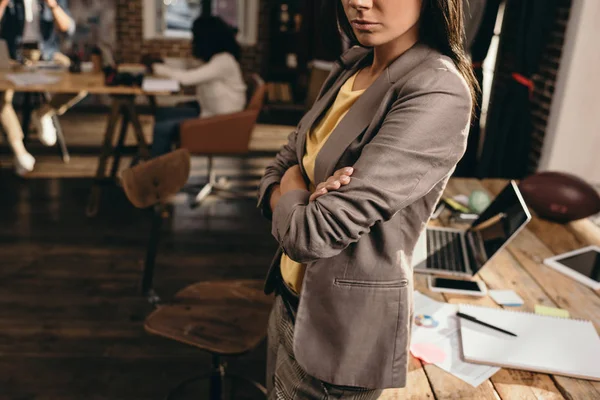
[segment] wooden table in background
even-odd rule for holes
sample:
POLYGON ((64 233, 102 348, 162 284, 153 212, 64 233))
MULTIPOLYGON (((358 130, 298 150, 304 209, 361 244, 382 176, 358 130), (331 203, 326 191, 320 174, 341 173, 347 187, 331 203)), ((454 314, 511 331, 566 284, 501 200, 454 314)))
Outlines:
MULTIPOLYGON (((600 333, 600 294, 544 265, 542 259, 561 253, 593 244, 600 245, 600 228, 585 219, 564 225, 549 222, 534 216, 529 225, 478 274, 477 278, 483 280, 490 289, 513 289, 524 299, 525 303, 521 310, 532 312, 536 304, 567 309, 573 318, 591 320, 600 333)), ((502 369, 479 387, 474 388, 433 365, 424 365, 413 357, 406 388, 387 390, 380 399, 462 399, 501 399, 505 400, 522 399, 578 399, 585 400, 600 399, 600 382, 588 381, 560 376, 509 369, 502 369)), ((446 191, 447 195, 468 194, 477 189, 485 190, 492 196, 497 195, 507 182, 503 180, 456 179, 450 181, 446 191)), ((489 296, 481 298, 435 293, 427 290, 426 275, 415 275, 415 288, 435 300, 453 303, 467 303, 493 307, 498 307, 489 296)), ((447 225, 447 218, 442 217, 439 221, 432 221, 432 225, 447 225)))
POLYGON ((11 90, 22 93, 35 93, 76 94, 81 93, 110 95, 112 102, 97 168, 96 176, 91 191, 86 211, 87 216, 95 216, 98 210, 101 192, 101 185, 108 182, 114 182, 119 165, 120 158, 128 128, 131 123, 139 148, 139 157, 148 159, 149 155, 148 146, 144 138, 142 127, 135 105, 135 96, 148 96, 169 95, 169 92, 145 92, 140 87, 117 86, 105 86, 103 74, 93 73, 82 73, 76 74, 65 72, 39 71, 47 75, 59 76, 61 80, 52 84, 21 86, 16 86, 6 78, 7 74, 29 71, 20 71, 0 70, 0 92, 11 90), (121 118, 121 127, 119 136, 115 147, 113 142, 119 120, 121 118), (108 160, 112 156, 114 157, 110 175, 106 172, 108 160))

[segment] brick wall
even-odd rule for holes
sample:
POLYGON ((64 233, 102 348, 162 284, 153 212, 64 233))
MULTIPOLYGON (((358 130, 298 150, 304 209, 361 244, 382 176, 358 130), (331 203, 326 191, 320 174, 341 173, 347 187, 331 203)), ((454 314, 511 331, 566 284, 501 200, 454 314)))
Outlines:
MULTIPOLYGON (((537 73, 532 76, 532 80, 535 84, 531 102, 532 123, 533 127, 531 148, 527 165, 528 173, 533 173, 537 170, 548 121, 552 99, 561 58, 566 29, 569 17, 572 0, 557 0, 558 10, 554 15, 545 49, 537 73)), ((490 104, 491 112, 495 101, 494 93, 497 87, 505 85, 511 78, 514 62, 514 43, 517 32, 516 26, 518 17, 517 7, 513 7, 509 4, 506 8, 502 30, 502 38, 498 52, 494 83, 490 104)), ((514 1, 518 2, 523 0, 508 0, 508 2, 514 1)))
POLYGON ((571 5, 571 0, 560 0, 554 23, 552 29, 540 66, 538 73, 533 76, 535 87, 532 103, 532 121, 533 125, 532 148, 529 157, 528 169, 531 174, 536 171, 539 163, 540 158, 548 121, 552 99, 554 93, 557 76, 561 60, 566 28, 568 23, 571 5))
MULTIPOLYGON (((123 62, 138 62, 143 54, 150 53, 156 53, 164 57, 191 57, 189 40, 161 39, 143 40, 143 0, 116 0, 117 6, 117 40, 116 57, 123 62)), ((268 0, 261 0, 259 15, 259 28, 257 46, 243 46, 241 65, 245 72, 254 72, 263 73, 266 69, 269 29, 268 30, 269 15, 268 0)))

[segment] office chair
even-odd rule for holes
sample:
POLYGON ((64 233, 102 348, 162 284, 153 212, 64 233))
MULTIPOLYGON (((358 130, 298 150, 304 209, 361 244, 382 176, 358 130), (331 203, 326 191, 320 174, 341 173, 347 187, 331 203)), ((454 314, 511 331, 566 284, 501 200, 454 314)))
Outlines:
MULTIPOLYGON (((177 293, 171 302, 163 302, 153 288, 154 267, 165 206, 171 196, 177 193, 187 180, 190 169, 190 153, 185 149, 180 149, 126 170, 122 177, 123 187, 129 200, 138 208, 154 207, 153 221, 142 280, 142 293, 156 309, 145 319, 145 330, 152 334, 199 348, 211 354, 212 358, 211 369, 209 373, 184 380, 167 395, 166 400, 174 400, 192 383, 202 380, 209 380, 209 400, 223 400, 225 379, 246 382, 266 397, 266 390, 261 384, 244 377, 227 373, 222 357, 243 355, 254 349, 265 339, 269 315, 273 299, 264 295, 262 280, 235 280, 200 282, 187 287, 177 293)), ((237 386, 232 385, 232 399, 237 386)))
POLYGON ((208 157, 208 174, 209 180, 196 195, 192 203, 193 206, 198 206, 211 194, 228 198, 244 197, 243 193, 232 188, 230 183, 226 177, 216 177, 213 160, 215 156, 236 156, 248 154, 251 135, 264 102, 265 92, 265 83, 258 75, 254 74, 246 79, 248 100, 246 109, 240 112, 212 117, 194 119, 183 122, 180 126, 180 147, 187 149, 192 155, 204 155, 208 157))

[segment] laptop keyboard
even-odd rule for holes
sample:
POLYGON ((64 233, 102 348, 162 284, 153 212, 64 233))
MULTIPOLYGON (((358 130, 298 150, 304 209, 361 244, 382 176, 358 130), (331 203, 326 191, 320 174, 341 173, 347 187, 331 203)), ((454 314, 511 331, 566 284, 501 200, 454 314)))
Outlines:
POLYGON ((434 269, 461 272, 466 272, 466 267, 464 262, 463 251, 461 244, 461 234, 458 232, 432 230, 427 230, 427 250, 428 254, 427 263, 427 269, 434 269))

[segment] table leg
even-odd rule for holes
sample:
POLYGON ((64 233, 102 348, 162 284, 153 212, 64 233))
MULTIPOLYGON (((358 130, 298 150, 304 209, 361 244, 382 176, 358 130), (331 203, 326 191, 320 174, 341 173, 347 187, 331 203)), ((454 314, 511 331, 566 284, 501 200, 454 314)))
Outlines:
POLYGON ((119 168, 121 156, 123 149, 126 136, 130 120, 129 119, 129 113, 123 112, 122 114, 121 129, 113 159, 113 163, 110 175, 111 179, 115 179, 119 168))
POLYGON ((114 97, 109 118, 108 120, 101 154, 98 161, 98 165, 95 180, 92 187, 86 211, 87 216, 90 217, 97 215, 101 192, 100 181, 106 177, 106 168, 108 159, 112 153, 113 147, 112 145, 119 116, 122 106, 122 101, 114 97))
POLYGON ((150 154, 149 149, 144 136, 142 126, 137 112, 135 108, 134 99, 132 98, 127 101, 125 106, 129 115, 129 118, 134 128, 134 133, 135 133, 139 148, 138 152, 140 156, 144 161, 150 158, 150 154))
POLYGON ((27 141, 29 134, 29 130, 33 108, 33 103, 32 105, 33 97, 32 99, 33 94, 28 92, 24 94, 23 101, 22 118, 21 125, 24 135, 24 141, 27 141))

